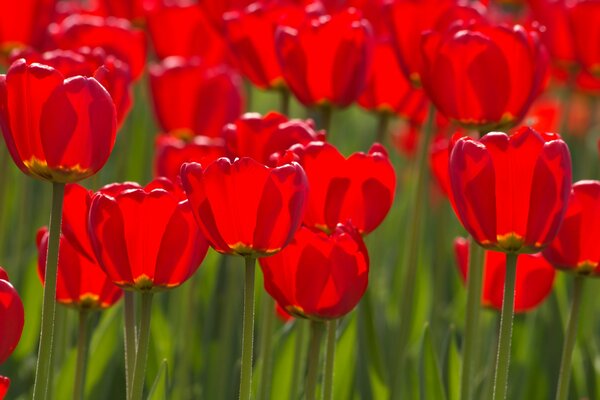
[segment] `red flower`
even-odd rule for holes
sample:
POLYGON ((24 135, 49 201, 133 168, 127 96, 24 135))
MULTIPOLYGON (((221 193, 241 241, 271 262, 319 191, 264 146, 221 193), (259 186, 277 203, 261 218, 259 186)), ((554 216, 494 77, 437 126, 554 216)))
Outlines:
POLYGON ((75 14, 68 17, 59 23, 53 23, 48 28, 54 42, 58 48, 75 50, 84 47, 102 47, 108 54, 112 55, 126 63, 130 68, 133 80, 138 79, 142 74, 146 61, 146 40, 143 31, 133 28, 128 20, 111 17, 104 18, 99 16, 75 14))
POLYGON ((157 137, 155 144, 155 175, 165 177, 174 182, 179 181, 179 173, 182 165, 187 162, 195 162, 205 165, 225 155, 225 147, 222 138, 210 138, 205 136, 185 137, 180 137, 170 134, 162 134, 157 137))
POLYGON ((295 318, 290 314, 278 303, 276 303, 275 310, 277 316, 282 322, 286 323, 291 321, 295 318))
POLYGON ((181 130, 190 135, 202 135, 212 137, 220 137, 223 126, 237 118, 242 111, 243 107, 241 80, 239 76, 227 66, 208 66, 200 62, 199 58, 193 58, 188 60, 177 57, 169 57, 160 63, 150 67, 150 82, 155 112, 160 126, 166 132, 181 130))
POLYGON ((287 116, 274 112, 270 112, 263 117, 257 113, 247 113, 243 115, 234 122, 224 127, 223 134, 229 158, 242 157, 249 157, 266 165, 270 163, 270 156, 275 153, 280 153, 286 150, 294 144, 307 144, 313 141, 325 141, 325 131, 315 131, 313 121, 309 120, 305 121, 296 119, 288 120, 287 116))
POLYGON ((160 0, 94 0, 95 8, 99 15, 110 16, 127 19, 133 22, 139 23, 143 22, 147 12, 159 6, 162 1, 160 0))
POLYGON ((600 1, 596 0, 578 0, 570 2, 567 6, 573 35, 574 45, 576 56, 583 68, 595 75, 600 77, 600 23, 600 1))
MULTIPOLYGON (((0 365, 12 354, 20 339, 22 333, 24 322, 24 309, 20 297, 8 280, 8 276, 4 270, 0 266, 0 365)), ((8 388, 8 383, 6 383, 6 388, 8 388)))
POLYGON ((96 79, 82 76, 77 76, 66 79, 57 69, 38 63, 29 63, 22 58, 12 64, 6 75, 0 75, 0 123, 8 149, 16 165, 25 173, 54 182, 73 182, 93 175, 105 164, 114 144, 116 132, 116 112, 114 104, 108 92, 96 79))
POLYGON ((226 12, 242 9, 253 3, 259 2, 263 4, 264 0, 198 0, 199 5, 209 18, 215 27, 221 32, 224 28, 224 22, 223 17, 226 12))
POLYGON ((320 142, 313 142, 305 146, 297 145, 292 147, 307 175, 310 188, 307 206, 303 221, 305 225, 332 232, 338 224, 349 221, 363 234, 369 233, 381 223, 387 214, 393 202, 396 182, 395 172, 384 147, 377 143, 373 145, 367 154, 360 152, 354 153, 346 160, 332 144, 320 142))
MULTIPOLYGON (((68 239, 61 235, 60 242, 60 252, 56 298, 58 303, 79 309, 105 309, 117 302, 122 296, 122 290, 113 284, 98 264, 95 258, 90 259, 85 253, 81 253, 68 239)), ((42 227, 37 233, 38 263, 38 273, 43 284, 45 281, 45 269, 49 235, 47 227, 42 227)))
POLYGON ((203 168, 197 163, 184 164, 181 170, 182 182, 198 224, 211 245, 217 252, 247 256, 266 256, 280 251, 292 238, 301 223, 308 189, 306 176, 303 170, 296 162, 271 169, 250 158, 243 157, 232 162, 226 158, 221 158, 203 168))
POLYGON ((303 226, 283 251, 271 257, 259 259, 264 276, 265 289, 286 311, 294 316, 316 320, 336 319, 350 312, 358 303, 366 290, 368 282, 369 262, 368 252, 359 233, 350 225, 338 225, 330 235, 303 226))
POLYGON ((100 192, 93 197, 89 213, 89 234, 98 261, 112 282, 122 287, 133 290, 157 290, 173 288, 182 284, 197 270, 207 251, 208 246, 195 223, 188 201, 179 201, 177 195, 170 191, 158 187, 154 182, 144 188, 140 187, 124 190, 112 195, 100 192))
MULTIPOLYGON (((520 313, 532 310, 543 302, 551 293, 555 276, 555 269, 539 254, 521 255, 518 259, 516 278, 514 311, 520 313)), ((506 274, 506 255, 496 251, 485 251, 485 258, 483 278, 482 304, 500 311, 502 307, 506 274)), ((466 282, 468 270, 469 244, 465 238, 457 238, 454 243, 455 256, 462 280, 466 282)))
POLYGON ((263 89, 277 88, 285 85, 280 67, 275 52, 275 31, 281 25, 297 27, 305 17, 304 9, 298 6, 293 6, 289 4, 273 3, 264 4, 257 2, 242 10, 229 12, 224 15, 225 34, 233 53, 236 57, 241 72, 256 86, 263 89))
POLYGON ((566 4, 566 0, 529 0, 528 3, 531 10, 531 18, 545 28, 541 30, 541 37, 553 60, 559 68, 563 69, 571 67, 575 61, 573 36, 569 21, 566 4))
POLYGON ((0 0, 0 7, 1 11, 0 16, 0 51, 8 55, 13 48, 31 46, 38 48, 43 44, 46 28, 51 21, 53 17, 56 0, 26 0, 17 2, 10 0, 0 0))
POLYGON ((148 13, 148 31, 157 56, 161 60, 169 56, 194 57, 201 57, 204 63, 212 65, 224 63, 230 56, 224 38, 216 30, 199 6, 190 2, 180 2, 167 5, 163 5, 148 13))
POLYGON ((8 391, 10 384, 10 379, 6 377, 2 376, 0 376, 0 400, 2 400, 4 399, 6 394, 8 391))
POLYGON ((421 75, 423 87, 440 112, 450 119, 469 127, 475 127, 479 129, 514 125, 524 117, 534 99, 540 94, 546 74, 547 55, 536 33, 525 29, 519 25, 514 26, 476 24, 468 26, 457 25, 443 33, 439 32, 431 32, 423 37, 423 67, 421 75))
POLYGON ((543 252, 544 256, 556 267, 584 275, 591 274, 600 276, 600 249, 598 245, 600 238, 600 194, 600 181, 578 181, 573 185, 566 213, 557 236, 543 252))
POLYGON ((302 104, 309 106, 320 105, 329 103, 339 107, 346 107, 356 100, 364 87, 368 75, 373 43, 373 34, 369 23, 360 17, 360 14, 353 9, 333 15, 327 15, 316 18, 308 18, 296 28, 287 26, 280 27, 276 33, 276 52, 286 82, 292 92, 302 104))
POLYGON ((523 127, 512 136, 497 132, 487 134, 479 141, 466 137, 458 139, 451 152, 449 165, 451 185, 457 214, 463 225, 479 244, 486 248, 507 252, 528 253, 538 252, 552 241, 557 232, 565 212, 571 185, 571 165, 568 147, 556 134, 545 133, 541 134, 528 127, 523 127))

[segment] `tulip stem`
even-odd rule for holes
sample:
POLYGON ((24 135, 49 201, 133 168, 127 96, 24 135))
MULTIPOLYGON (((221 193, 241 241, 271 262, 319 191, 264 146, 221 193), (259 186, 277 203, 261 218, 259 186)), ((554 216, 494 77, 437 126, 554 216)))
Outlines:
POLYGON ((333 390, 334 367, 336 346, 336 335, 337 321, 335 319, 327 322, 327 341, 326 348, 325 371, 323 389, 323 400, 332 400, 333 390))
POLYGON ((126 384, 126 392, 130 394, 135 364, 136 352, 137 343, 136 342, 135 305, 134 292, 126 290, 124 293, 124 317, 125 321, 124 330, 125 352, 126 384))
POLYGON ((89 340, 88 337, 88 320, 89 310, 83 309, 79 311, 79 325, 78 336, 77 359, 75 382, 73 397, 74 400, 80 400, 84 398, 84 393, 86 374, 87 367, 88 345, 89 340))
POLYGON ((558 381, 556 400, 566 400, 568 396, 569 385, 572 359, 572 355, 576 340, 578 319, 583 290, 584 277, 577 275, 574 280, 574 285, 573 296, 569 318, 564 340, 562 356, 558 381))
POLYGON ((144 384, 147 360, 147 356, 149 345, 150 327, 153 293, 151 292, 141 292, 141 317, 137 351, 136 351, 134 372, 131 385, 130 400, 141 400, 143 395, 144 384))
POLYGON ((301 319, 296 319, 294 323, 296 332, 296 340, 294 352, 294 363, 292 373, 292 381, 290 393, 290 400, 296 400, 299 389, 299 383, 301 379, 301 375, 304 370, 304 366, 305 358, 304 353, 305 343, 305 339, 308 321, 301 319))
POLYGON ((380 112, 378 115, 378 121, 376 137, 376 142, 383 143, 386 137, 386 136, 391 118, 391 114, 387 112, 380 112))
POLYGON ((518 254, 514 253, 506 253, 506 282, 505 280, 503 303, 500 324, 499 342, 494 383, 493 396, 493 400, 502 400, 506 399, 510 358, 513 319, 514 315, 514 303, 516 274, 518 254))
POLYGON ((461 400, 469 400, 472 396, 472 388, 471 384, 473 380, 472 374, 478 347, 478 331, 481 299, 482 283, 484 264, 484 251, 482 247, 477 244, 472 237, 470 243, 469 260, 467 286, 467 311, 465 324, 464 351, 464 358, 462 367, 461 384, 461 400))
POLYGON ((274 301, 269 294, 263 292, 262 310, 261 313, 262 323, 260 333, 261 337, 260 342, 260 359, 262 362, 262 369, 259 399, 264 400, 269 399, 270 395, 272 367, 272 337, 275 314, 275 306, 274 301))
POLYGON ((279 89, 280 99, 280 113, 286 116, 290 115, 289 114, 290 102, 290 93, 288 89, 284 87, 279 89))
POLYGON ((316 389, 319 372, 319 365, 321 341, 324 331, 325 324, 323 322, 315 321, 311 321, 311 334, 308 359, 308 367, 305 392, 305 400, 316 400, 316 389))
POLYGON ((325 130, 327 135, 328 140, 328 142, 331 134, 330 130, 331 130, 332 117, 333 111, 332 106, 327 104, 328 105, 322 105, 321 108, 321 129, 325 130))
POLYGON ((33 399, 38 400, 47 398, 52 353, 54 330, 54 323, 56 308, 55 302, 58 264, 60 231, 61 233, 62 210, 65 184, 53 182, 53 186, 51 215, 49 225, 49 236, 46 265, 43 299, 39 348, 36 370, 33 399))
POLYGON ((255 310, 254 297, 255 275, 255 264, 256 258, 251 256, 245 256, 245 275, 244 298, 243 330, 242 345, 241 375, 240 382, 240 400, 247 400, 251 399, 252 365, 253 345, 254 323, 254 314, 255 310))

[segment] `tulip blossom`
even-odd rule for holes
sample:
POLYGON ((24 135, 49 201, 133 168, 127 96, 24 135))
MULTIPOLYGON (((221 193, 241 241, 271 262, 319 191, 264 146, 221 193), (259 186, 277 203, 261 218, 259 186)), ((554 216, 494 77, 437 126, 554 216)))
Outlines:
POLYGON ((276 52, 284 78, 289 88, 301 103, 307 106, 324 105, 330 104, 339 107, 346 107, 356 100, 361 93, 367 80, 372 53, 373 41, 373 33, 370 25, 354 8, 337 14, 308 18, 297 27, 283 26, 278 29, 275 35, 276 52))
POLYGON ((465 136, 455 143, 450 155, 449 172, 456 212, 463 225, 478 243, 487 249, 517 253, 536 253, 549 244, 557 233, 565 213, 571 186, 571 163, 568 147, 557 134, 539 133, 528 127, 523 127, 511 136, 498 132, 489 133, 478 141, 465 136))
POLYGON ((224 125, 233 121, 241 114, 243 107, 241 80, 238 74, 226 66, 212 66, 203 64, 199 58, 185 59, 178 57, 169 57, 160 63, 150 67, 150 81, 153 103, 158 123, 164 132, 183 131, 187 135, 200 135, 212 137, 220 137, 224 125))
POLYGON ((352 226, 340 224, 329 234, 306 227, 301 228, 287 247, 274 256, 260 259, 260 264, 264 275, 265 289, 286 311, 294 316, 316 320, 336 319, 350 312, 357 305, 365 291, 368 283, 369 261, 368 253, 361 236, 352 226))
POLYGON ((444 31, 433 31, 425 35, 422 40, 423 66, 421 73, 423 87, 438 110, 448 118, 465 126, 480 129, 487 129, 515 125, 524 117, 533 101, 541 92, 546 75, 548 60, 547 54, 535 31, 529 31, 519 25, 510 26, 475 23, 473 24, 457 24, 444 31))
POLYGON ((567 9, 573 36, 575 53, 578 60, 582 67, 596 76, 600 76, 600 26, 598 22, 600 19, 600 1, 596 0, 577 0, 568 3, 567 9))
MULTIPOLYGON (((516 278, 514 307, 516 314, 532 310, 541 304, 551 294, 556 271, 539 253, 522 255, 518 260, 516 278)), ((483 278, 482 305, 501 311, 503 299, 503 293, 506 276, 506 257, 503 253, 492 251, 485 251, 485 257, 483 278)), ((454 243, 455 256, 462 280, 466 283, 468 272, 469 247, 467 240, 463 238, 457 238, 454 243)))
POLYGON ((17 2, 10 0, 0 0, 0 7, 1 11, 0 16, 0 51, 5 54, 9 54, 11 49, 30 46, 37 48, 41 47, 44 43, 44 36, 46 28, 51 21, 53 17, 56 0, 26 0, 17 2))
POLYGON ((16 165, 24 172, 38 178, 60 183, 77 181, 95 174, 106 162, 114 144, 116 133, 116 109, 109 93, 95 78, 82 76, 66 77, 58 70, 51 66, 19 59, 13 62, 6 75, 0 75, 0 124, 9 151, 16 165))
POLYGON ((10 379, 6 377, 2 376, 0 376, 0 400, 3 400, 5 397, 10 385, 10 379))
POLYGON ((236 254, 249 257, 266 256, 277 252, 287 245, 301 224, 308 188, 306 176, 302 168, 295 162, 275 168, 269 168, 251 158, 243 157, 232 162, 226 158, 221 158, 206 166, 195 163, 184 164, 181 170, 182 183, 197 221, 203 233, 213 248, 219 252, 229 254, 236 254))
POLYGON ((269 164, 271 155, 283 152, 293 145, 298 144, 307 144, 313 141, 325 141, 325 131, 316 131, 312 120, 305 121, 296 119, 289 120, 286 116, 275 112, 271 112, 263 116, 256 113, 247 113, 243 115, 234 122, 224 127, 223 132, 227 151, 229 158, 242 157, 250 157, 264 164, 269 164))
POLYGON ((9 281, 7 273, 0 266, 0 365, 12 354, 20 339, 22 333, 24 322, 24 309, 19 295, 9 281))

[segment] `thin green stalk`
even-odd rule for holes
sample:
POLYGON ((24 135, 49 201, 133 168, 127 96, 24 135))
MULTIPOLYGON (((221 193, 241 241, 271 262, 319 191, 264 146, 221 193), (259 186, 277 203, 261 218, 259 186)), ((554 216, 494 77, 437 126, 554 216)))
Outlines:
POLYGON ((305 342, 308 321, 301 319, 296 319, 294 323, 296 331, 296 341, 294 353, 294 363, 292 373, 292 380, 290 394, 290 400, 297 400, 298 396, 297 395, 299 391, 299 383, 301 379, 301 375, 304 370, 305 358, 304 354, 305 342))
POLYGON ((325 130, 327 134, 328 140, 329 142, 330 138, 331 132, 330 133, 331 128, 333 109, 331 105, 327 104, 326 105, 322 105, 320 108, 321 112, 321 129, 325 130))
POLYGON ((243 330, 242 345, 242 357, 241 368, 240 389, 239 400, 247 400, 251 399, 252 365, 253 345, 254 323, 254 314, 255 310, 254 297, 255 275, 255 257, 247 256, 245 259, 245 275, 244 298, 243 330))
POLYGON ((87 367, 88 345, 89 340, 88 337, 88 319, 89 311, 84 309, 79 311, 78 347, 77 345, 77 358, 75 382, 73 396, 73 400, 80 400, 84 398, 84 391, 87 367))
POLYGON ((494 384, 493 400, 502 400, 506 399, 507 394, 512 334, 512 329, 514 313, 514 305, 515 289, 516 273, 518 254, 512 253, 506 253, 506 277, 500 325, 499 341, 494 384))
POLYGON ((376 142, 383 143, 386 137, 386 136, 391 118, 391 114, 387 112, 380 112, 378 115, 378 121, 376 137, 376 142))
POLYGON ((262 362, 262 367, 261 380, 259 394, 259 399, 264 400, 268 400, 270 396, 272 368, 272 338, 275 315, 275 304, 273 299, 265 292, 263 292, 263 297, 261 317, 262 321, 260 333, 261 337, 259 350, 260 352, 259 358, 262 362))
POLYGON ((310 325, 311 327, 311 334, 308 358, 308 368, 305 391, 305 400, 316 400, 316 389, 319 373, 321 340, 324 332, 325 325, 323 322, 315 321, 311 321, 310 325))
POLYGON ((482 247, 477 244, 472 237, 470 241, 468 274, 467 285, 467 306, 465 326, 464 351, 464 357, 462 366, 461 385, 461 400, 468 400, 472 398, 473 367, 478 353, 479 335, 478 331, 481 300, 482 283, 484 264, 484 251, 482 247))
POLYGON ((38 400, 45 399, 47 395, 52 353, 54 330, 54 323, 56 307, 55 298, 56 294, 57 272, 59 249, 59 240, 61 228, 62 214, 62 208, 64 196, 64 183, 53 183, 52 202, 52 206, 49 227, 49 236, 45 276, 42 311, 39 349, 36 370, 33 399, 38 400))
POLYGON ((126 390, 128 394, 130 394, 135 364, 136 352, 137 345, 136 341, 137 333, 136 335, 135 312, 135 302, 134 293, 131 291, 125 291, 124 296, 124 318, 125 322, 124 327, 125 357, 126 381, 126 390))
POLYGON ((290 103, 290 93, 288 89, 284 87, 283 87, 279 89, 280 99, 280 113, 287 116, 289 115, 290 103))
POLYGON ((337 320, 332 320, 327 322, 327 342, 326 347, 325 370, 323 389, 323 400, 332 400, 333 390, 334 367, 336 344, 336 336, 337 320))
POLYGON ((149 345, 150 327, 153 293, 151 292, 141 292, 141 316, 138 343, 138 347, 136 352, 135 363, 130 395, 130 400, 141 400, 143 396, 144 382, 147 360, 147 356, 149 345))
POLYGON ((585 278, 582 276, 576 276, 574 280, 574 285, 573 296, 569 318, 564 340, 562 356, 556 395, 556 400, 566 400, 568 396, 573 350, 575 346, 580 308, 583 290, 583 285, 585 278))

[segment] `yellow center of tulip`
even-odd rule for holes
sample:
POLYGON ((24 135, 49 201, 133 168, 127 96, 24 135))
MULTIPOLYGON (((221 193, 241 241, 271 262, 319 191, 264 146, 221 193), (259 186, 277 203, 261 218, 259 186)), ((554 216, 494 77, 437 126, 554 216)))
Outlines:
POLYGON ((41 179, 59 183, 64 183, 75 182, 90 176, 94 173, 91 169, 84 169, 78 164, 68 167, 61 166, 53 167, 49 167, 46 161, 42 161, 34 157, 23 162, 23 163, 30 174, 41 179))
POLYGON ((507 252, 517 252, 523 248, 524 242, 524 238, 514 232, 509 233, 504 235, 497 235, 498 247, 507 252))

